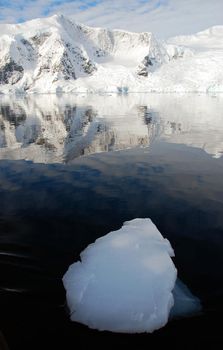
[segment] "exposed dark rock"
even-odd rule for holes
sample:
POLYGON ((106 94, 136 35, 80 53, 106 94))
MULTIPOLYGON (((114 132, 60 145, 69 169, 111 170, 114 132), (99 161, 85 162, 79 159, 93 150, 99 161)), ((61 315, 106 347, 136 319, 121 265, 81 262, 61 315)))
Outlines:
POLYGON ((147 55, 148 56, 145 56, 143 61, 142 64, 146 67, 153 66, 152 59, 149 59, 151 58, 147 55))
POLYGON ((70 43, 66 43, 65 46, 67 47, 68 51, 72 53, 75 57, 75 61, 80 64, 80 65, 85 73, 90 75, 91 74, 95 71, 97 70, 96 65, 89 59, 83 56, 83 54, 78 47, 76 47, 74 48, 70 43))
POLYGON ((148 75, 149 67, 153 66, 154 62, 153 64, 153 59, 150 58, 148 54, 147 56, 145 56, 142 62, 138 67, 138 69, 137 73, 140 77, 141 76, 147 77, 148 75))
POLYGON ((23 67, 14 62, 12 59, 8 59, 10 60, 4 64, 4 65, 0 67, 0 84, 15 84, 23 77, 23 73, 24 71, 23 67))
POLYGON ((102 57, 106 56, 106 52, 103 50, 99 48, 95 49, 95 51, 94 55, 97 57, 102 57))
POLYGON ((43 44, 50 35, 49 33, 45 32, 46 33, 42 33, 38 35, 37 34, 31 38, 32 42, 36 45, 39 46, 43 44))
POLYGON ((141 76, 147 77, 148 76, 148 72, 147 67, 143 66, 141 67, 140 68, 137 73, 140 77, 141 76))
POLYGON ((39 68, 37 75, 38 78, 43 72, 50 72, 50 67, 49 63, 46 63, 42 64, 39 68))
POLYGON ((65 80, 76 79, 76 77, 73 64, 70 59, 67 52, 65 50, 59 62, 53 65, 52 69, 52 73, 60 73, 60 71, 63 75, 65 80))
POLYGON ((85 73, 90 75, 91 74, 98 69, 96 67, 95 65, 91 60, 84 58, 83 57, 83 61, 82 66, 83 70, 85 73))

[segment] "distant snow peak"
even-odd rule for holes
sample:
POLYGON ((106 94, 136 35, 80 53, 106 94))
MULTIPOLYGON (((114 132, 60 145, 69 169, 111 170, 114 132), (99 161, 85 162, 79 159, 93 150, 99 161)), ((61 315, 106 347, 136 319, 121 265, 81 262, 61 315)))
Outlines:
POLYGON ((48 18, 38 19, 15 25, 0 24, 0 93, 42 93, 71 92, 119 92, 120 88, 130 92, 145 92, 154 91, 158 92, 223 91, 223 26, 217 26, 192 36, 181 36, 170 39, 167 43, 158 42, 152 33, 135 33, 119 30, 110 30, 102 28, 93 28, 80 24, 76 24, 63 15, 55 15, 48 18))

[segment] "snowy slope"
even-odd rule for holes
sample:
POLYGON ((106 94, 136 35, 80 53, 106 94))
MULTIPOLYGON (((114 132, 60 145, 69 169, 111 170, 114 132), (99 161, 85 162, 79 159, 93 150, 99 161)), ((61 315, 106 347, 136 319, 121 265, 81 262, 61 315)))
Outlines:
POLYGON ((0 93, 24 93, 97 92, 117 92, 122 93, 155 91, 159 92, 190 91, 223 91, 223 26, 215 27, 191 36, 183 36, 170 39, 167 43, 158 43, 152 33, 134 33, 118 30, 111 31, 103 28, 92 28, 79 24, 74 23, 62 15, 55 15, 51 17, 33 20, 25 23, 13 25, 0 24, 0 93))
POLYGON ((193 48, 197 50, 203 50, 208 49, 206 50, 217 49, 215 50, 221 49, 222 51, 223 33, 223 26, 215 26, 200 32, 194 35, 182 36, 177 36, 169 39, 168 42, 173 44, 180 45, 193 48))

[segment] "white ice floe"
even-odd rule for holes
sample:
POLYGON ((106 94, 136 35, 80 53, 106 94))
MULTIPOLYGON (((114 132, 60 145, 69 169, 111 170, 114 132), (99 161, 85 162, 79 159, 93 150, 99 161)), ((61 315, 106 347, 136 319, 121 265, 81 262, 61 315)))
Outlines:
MULTIPOLYGON (((125 223, 120 230, 111 232, 86 248, 81 254, 81 262, 77 262, 70 266, 63 278, 63 282, 67 293, 67 299, 71 320, 85 324, 91 328, 116 332, 132 333, 151 332, 162 327, 168 322, 170 311, 174 304, 173 290, 176 283, 177 271, 171 258, 174 256, 174 252, 168 240, 164 239, 150 219, 136 219, 125 223)), ((181 285, 178 285, 177 294, 178 300, 186 300, 188 293, 181 295, 181 285)), ((180 316, 180 307, 178 302, 176 314, 180 316)), ((191 306, 193 303, 189 302, 188 306, 192 312, 191 306)))

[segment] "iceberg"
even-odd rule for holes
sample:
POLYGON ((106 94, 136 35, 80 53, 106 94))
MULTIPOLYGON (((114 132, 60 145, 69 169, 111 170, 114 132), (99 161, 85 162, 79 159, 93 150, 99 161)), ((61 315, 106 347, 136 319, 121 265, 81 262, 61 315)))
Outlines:
MULTIPOLYGON (((192 296, 184 285, 177 283, 177 291, 173 293, 177 277, 177 270, 171 258, 174 256, 174 252, 168 240, 163 237, 151 220, 147 219, 135 219, 124 223, 121 229, 109 233, 88 246, 81 254, 81 260, 71 265, 63 278, 67 301, 71 320, 84 324, 94 329, 125 333, 133 333, 152 332, 166 325, 169 319, 170 312, 174 304, 174 293, 177 299, 176 308, 177 317, 181 315, 181 300, 184 305, 182 309, 184 315, 194 310, 199 308, 199 301, 192 296)), ((174 316, 174 311, 170 316, 174 316)))

